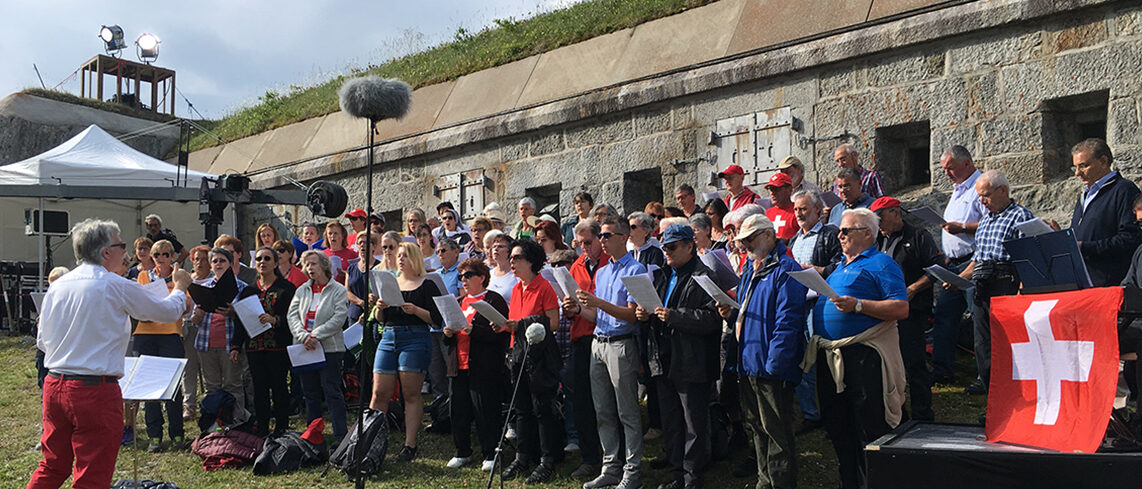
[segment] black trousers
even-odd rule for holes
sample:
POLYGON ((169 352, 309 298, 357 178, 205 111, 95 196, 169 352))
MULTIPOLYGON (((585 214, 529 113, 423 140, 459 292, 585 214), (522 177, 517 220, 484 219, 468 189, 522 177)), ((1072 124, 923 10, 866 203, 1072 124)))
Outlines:
POLYGON ((703 473, 710 460, 711 446, 709 406, 711 387, 711 382, 685 383, 676 383, 664 375, 653 378, 658 396, 664 441, 664 453, 671 466, 672 479, 688 484, 693 483, 701 483, 703 473))
POLYGON ((925 357, 926 342, 924 336, 924 332, 927 318, 930 314, 927 310, 910 311, 909 317, 898 322, 899 342, 911 401, 912 419, 934 421, 934 413, 932 409, 931 379, 932 375, 928 369, 925 357))
POLYGON ((469 370, 465 369, 450 379, 450 415, 452 426, 452 437, 456 450, 455 457, 468 457, 472 456, 471 439, 471 426, 474 420, 483 460, 493 460, 502 425, 502 412, 501 407, 503 399, 502 383, 498 377, 491 380, 471 377, 469 370))
POLYGON ((255 408, 256 434, 264 437, 270 432, 269 423, 272 414, 275 421, 275 431, 284 431, 289 429, 290 399, 287 377, 290 367, 288 355, 285 351, 258 351, 246 353, 254 388, 254 404, 255 408))
MULTIPOLYGON (((168 424, 168 433, 171 439, 184 437, 184 431, 182 412, 183 396, 181 386, 171 401, 146 402, 144 406, 147 436, 151 439, 161 439, 163 434, 163 413, 164 407, 167 414, 168 424)), ((173 358, 182 358, 184 354, 183 338, 178 334, 136 334, 134 338, 135 349, 141 355, 146 355, 173 358)))
POLYGON ((526 372, 520 381, 515 405, 516 429, 518 436, 516 459, 528 465, 538 462, 553 465, 562 460, 565 435, 563 425, 557 412, 554 400, 557 392, 532 392, 526 372))
POLYGON ((863 447, 892 430, 885 418, 880 356, 873 348, 864 345, 856 344, 841 348, 844 361, 844 375, 845 391, 838 394, 823 350, 819 352, 816 363, 818 396, 822 421, 837 455, 842 489, 855 489, 863 487, 867 479, 863 447))
POLYGON ((1015 294, 1018 290, 1019 281, 1013 274, 1007 273, 998 275, 992 278, 976 280, 973 314, 974 336, 974 350, 979 378, 987 385, 990 379, 990 368, 991 336, 989 314, 990 316, 990 300, 994 297, 1015 294))
POLYGON ((574 388, 572 392, 573 414, 573 422, 579 435, 580 454, 584 464, 599 465, 603 462, 592 393, 589 367, 593 340, 592 336, 585 336, 577 339, 572 343, 572 375, 574 382, 574 388))

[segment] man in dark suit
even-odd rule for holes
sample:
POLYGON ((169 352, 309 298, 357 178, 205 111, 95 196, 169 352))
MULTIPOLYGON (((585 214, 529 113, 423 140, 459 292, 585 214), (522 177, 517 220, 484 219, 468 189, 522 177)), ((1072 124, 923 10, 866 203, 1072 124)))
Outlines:
POLYGON ((1136 185, 1111 169, 1113 161, 1112 151, 1103 139, 1091 138, 1076 144, 1071 151, 1075 174, 1083 184, 1083 191, 1078 198, 1074 208, 1071 224, 1094 286, 1098 287, 1116 285, 1123 281, 1134 250, 1142 243, 1142 232, 1135 223, 1133 204, 1140 192, 1136 185))

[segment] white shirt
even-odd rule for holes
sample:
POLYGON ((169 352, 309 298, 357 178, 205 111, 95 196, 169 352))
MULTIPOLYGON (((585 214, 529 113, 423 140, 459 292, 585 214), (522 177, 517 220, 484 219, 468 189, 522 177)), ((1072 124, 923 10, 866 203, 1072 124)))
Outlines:
POLYGON ((514 273, 510 272, 497 277, 493 271, 490 273, 489 282, 487 289, 494 291, 503 297, 506 301, 510 303, 510 299, 514 286, 519 280, 514 273))
POLYGON ((145 291, 139 283, 128 280, 109 271, 101 265, 82 264, 53 283, 44 297, 42 312, 39 318, 38 348, 45 352, 45 365, 49 370, 66 374, 85 375, 122 376, 130 331, 129 317, 157 322, 174 322, 180 318, 186 307, 186 294, 175 288, 166 298, 159 300, 145 291))
MULTIPOLYGON (((981 173, 978 169, 962 183, 953 185, 953 191, 943 215, 945 221, 962 223, 979 222, 987 212, 981 203, 975 190, 975 183, 981 173)), ((957 234, 951 234, 946 231, 942 231, 942 249, 946 256, 953 258, 962 258, 974 252, 974 234, 965 232, 957 234)))

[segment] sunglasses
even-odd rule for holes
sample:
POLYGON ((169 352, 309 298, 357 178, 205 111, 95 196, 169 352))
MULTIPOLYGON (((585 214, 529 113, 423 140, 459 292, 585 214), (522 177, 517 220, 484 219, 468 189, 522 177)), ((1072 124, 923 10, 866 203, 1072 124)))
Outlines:
POLYGON ((478 274, 479 273, 468 271, 470 272, 465 272, 459 275, 459 278, 462 279, 466 280, 475 277, 482 277, 482 275, 478 274))
POLYGON ((447 214, 441 217, 444 220, 453 220, 456 218, 451 214, 447 214))
POLYGON ((551 266, 556 267, 564 267, 572 265, 574 263, 571 261, 558 261, 554 262, 551 262, 551 266))
POLYGON ((394 245, 383 245, 380 247, 384 250, 392 250, 396 248, 396 246, 394 245))
POLYGON ((154 258, 158 258, 160 257, 165 258, 169 258, 172 254, 168 252, 162 252, 160 253, 153 253, 150 255, 154 258))
POLYGON ((597 238, 603 241, 605 241, 609 239, 614 236, 620 236, 623 234, 618 233, 605 232, 597 234, 597 238))
POLYGON ((275 252, 280 254, 291 253, 294 251, 290 249, 283 249, 275 248, 274 250, 275 252))
POLYGON ((681 248, 683 243, 679 242, 674 242, 667 244, 663 245, 664 249, 669 252, 673 252, 681 248))
POLYGON ((348 220, 353 221, 365 220, 365 218, 364 217, 360 217, 352 216, 348 218, 350 219, 348 220))
POLYGON ((511 261, 525 261, 526 259, 524 255, 512 255, 509 257, 511 261))
POLYGON ((861 230, 865 230, 870 229, 867 227, 842 227, 839 234, 842 236, 848 236, 851 232, 861 230))
POLYGON ((650 216, 656 219, 662 219, 666 216, 663 215, 655 214, 651 213, 653 214, 647 214, 650 216))

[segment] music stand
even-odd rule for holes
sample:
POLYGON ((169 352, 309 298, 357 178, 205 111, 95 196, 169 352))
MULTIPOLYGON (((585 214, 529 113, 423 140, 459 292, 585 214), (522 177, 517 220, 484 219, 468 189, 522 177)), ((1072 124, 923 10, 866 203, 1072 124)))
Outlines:
POLYGON ((1003 242, 1003 245, 1012 257, 1012 261, 1018 272, 1021 285, 1021 294, 1033 294, 1057 292, 1091 288, 1092 283, 1072 228, 1003 242))

